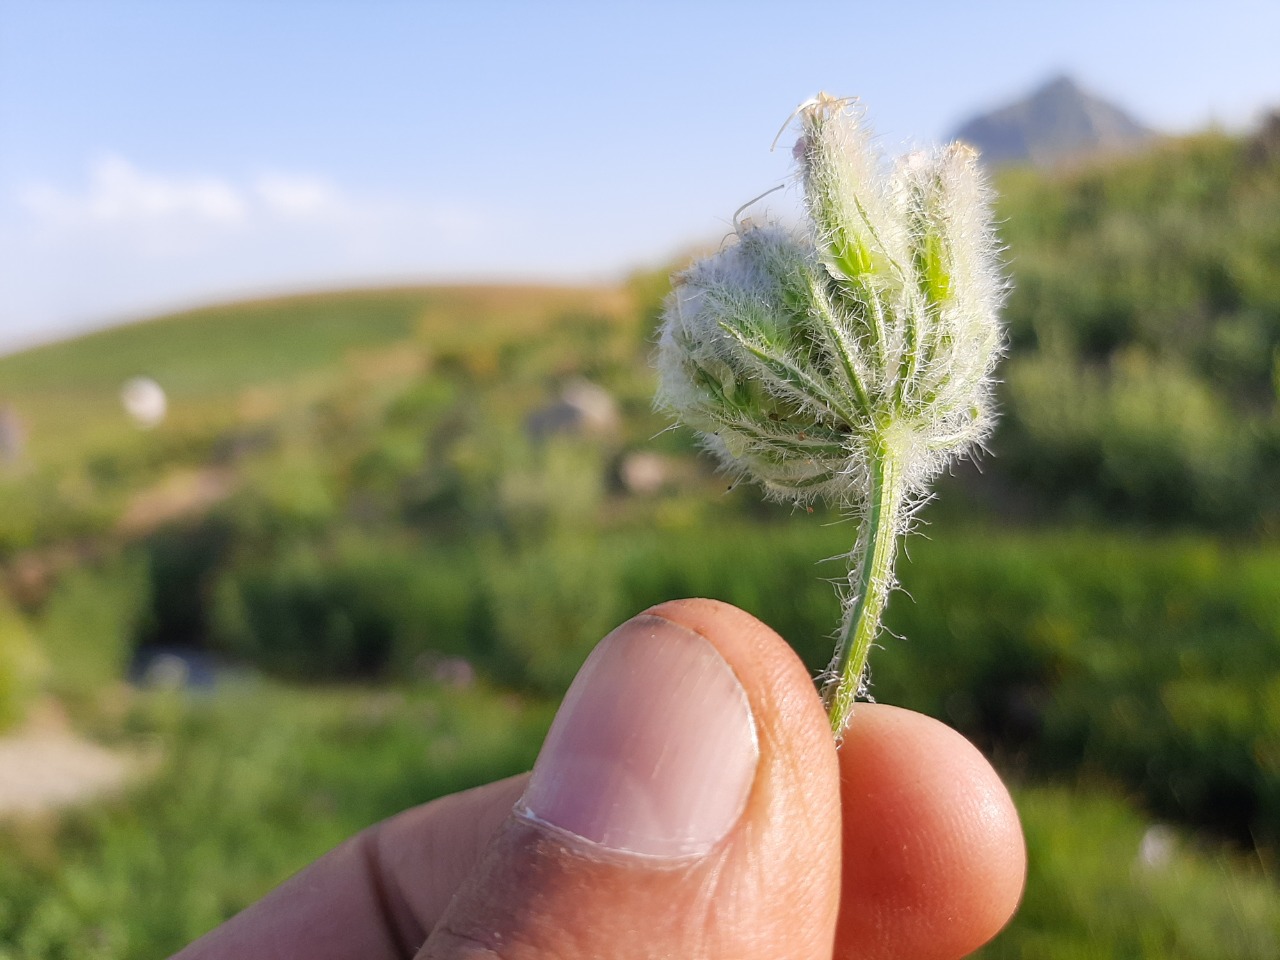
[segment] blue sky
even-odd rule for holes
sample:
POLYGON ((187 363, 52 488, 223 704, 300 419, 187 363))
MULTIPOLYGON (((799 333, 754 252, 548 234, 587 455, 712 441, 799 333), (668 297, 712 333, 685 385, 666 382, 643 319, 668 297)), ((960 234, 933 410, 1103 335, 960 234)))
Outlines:
MULTIPOLYGON (((0 349, 169 308, 260 293, 368 283, 464 279, 606 281, 721 235, 738 205, 788 178, 789 150, 769 151, 774 134, 797 103, 820 90, 861 96, 888 152, 944 137, 969 114, 1014 99, 1051 75, 1065 71, 1158 128, 1178 133, 1216 122, 1242 128, 1280 100, 1274 41, 1280 34, 1280 4, 1274 0, 1190 2, 817 2, 551 3, 235 0, 0 0, 0 349)), ((774 195, 765 205, 786 208, 789 197, 774 195)))

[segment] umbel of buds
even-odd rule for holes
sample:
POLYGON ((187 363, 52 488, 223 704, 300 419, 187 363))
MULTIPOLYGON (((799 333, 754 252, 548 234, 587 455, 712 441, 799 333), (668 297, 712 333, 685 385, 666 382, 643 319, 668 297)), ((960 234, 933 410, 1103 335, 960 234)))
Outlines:
POLYGON ((659 404, 701 434, 705 445, 732 475, 756 481, 774 498, 801 502, 824 498, 851 512, 860 525, 843 594, 844 617, 822 691, 834 732, 840 738, 857 697, 866 692, 866 664, 894 578, 896 544, 935 476, 955 458, 976 449, 993 426, 992 373, 1004 343, 998 316, 1005 288, 990 211, 990 196, 972 149, 958 142, 933 153, 912 153, 886 168, 855 102, 822 94, 797 109, 800 133, 794 152, 805 197, 808 229, 741 223, 719 252, 681 272, 665 307, 659 350, 659 404))

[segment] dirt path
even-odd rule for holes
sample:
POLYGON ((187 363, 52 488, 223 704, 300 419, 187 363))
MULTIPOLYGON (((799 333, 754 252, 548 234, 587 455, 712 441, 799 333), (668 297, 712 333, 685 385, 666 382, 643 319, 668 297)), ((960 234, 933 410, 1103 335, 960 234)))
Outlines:
POLYGON ((0 818, 40 813, 83 802, 120 789, 129 779, 136 766, 132 759, 76 736, 57 710, 37 710, 25 726, 0 738, 0 818))

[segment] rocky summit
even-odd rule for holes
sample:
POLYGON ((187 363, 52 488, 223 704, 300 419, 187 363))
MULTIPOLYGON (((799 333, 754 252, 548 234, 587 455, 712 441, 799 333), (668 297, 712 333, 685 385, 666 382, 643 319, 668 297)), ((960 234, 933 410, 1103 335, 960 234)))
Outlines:
POLYGON ((1101 152, 1127 152, 1148 142, 1155 134, 1124 110, 1085 91, 1070 77, 1060 76, 1051 80, 1023 99, 973 117, 959 127, 951 136, 977 147, 987 164, 992 166, 1022 164, 1051 166, 1101 152))

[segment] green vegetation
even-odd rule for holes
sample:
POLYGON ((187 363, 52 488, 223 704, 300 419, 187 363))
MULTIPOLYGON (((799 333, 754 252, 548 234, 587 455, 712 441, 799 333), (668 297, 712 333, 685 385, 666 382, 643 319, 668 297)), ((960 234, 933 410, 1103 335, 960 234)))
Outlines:
POLYGON ((8 960, 77 960, 88 957, 164 957, 258 898, 297 869, 367 825, 427 799, 529 768, 550 719, 551 709, 485 690, 455 691, 430 685, 398 686, 381 690, 287 689, 268 683, 230 684, 215 696, 180 701, 164 693, 132 698, 123 715, 103 723, 98 733, 134 747, 142 765, 161 761, 156 772, 128 795, 53 819, 36 820, 0 830, 0 956, 8 960))
POLYGON ((0 731, 21 719, 33 694, 41 679, 41 657, 22 618, 6 604, 0 602, 0 731))
POLYGON ((1203 538, 1131 538, 1084 531, 1068 535, 944 536, 917 546, 903 578, 922 601, 897 605, 890 626, 908 639, 878 663, 877 688, 888 699, 941 717, 1026 770, 1062 777, 1081 771, 1122 783, 1154 813, 1204 825, 1275 852, 1280 837, 1280 636, 1280 548, 1231 549, 1203 538))
POLYGON ((1014 791, 1029 847, 1029 875, 1024 903, 1010 928, 976 956, 988 960, 1264 960, 1280 952, 1280 898, 1276 897, 1274 877, 1238 854, 1204 848, 1168 827, 1143 821, 1130 807, 1104 792, 1078 786, 1072 789, 1041 787, 1014 791))
MULTIPOLYGON (((833 512, 802 523, 748 489, 732 490, 652 408, 651 333, 666 271, 638 277, 624 290, 450 289, 347 293, 208 309, 0 359, 0 400, 23 420, 31 440, 19 460, 0 464, 0 723, 17 724, 32 703, 56 698, 82 731, 137 756, 142 775, 119 798, 0 826, 0 959, 161 955, 223 918, 348 834, 411 803, 521 769, 532 760, 556 699, 597 637, 646 605, 681 594, 722 597, 773 623, 815 669, 826 662, 837 601, 828 579, 841 577, 851 527, 833 512), (153 375, 169 392, 171 415, 152 431, 136 430, 119 410, 118 387, 135 374, 153 375), (122 682, 172 647, 214 678, 167 692, 122 682), (574 420, 565 397, 602 386, 604 407, 574 420), (481 678, 467 690, 439 685, 462 657, 481 678)), ((1024 910, 984 957, 1275 957, 1280 809, 1280 533, 1280 151, 1214 134, 1098 168, 1055 174, 1007 173, 1000 213, 1016 280, 997 457, 949 478, 924 535, 910 538, 886 623, 897 634, 872 661, 875 696, 937 715, 978 741, 1017 785, 1033 870, 1024 910)))
POLYGON ((1273 127, 1248 141, 1213 133, 1164 145, 1140 157, 1053 178, 1017 171, 1001 181, 1003 228, 1016 282, 1008 307, 1014 355, 1006 366, 1008 421, 995 444, 1001 470, 1072 510, 1237 529, 1280 529, 1275 491, 1280 488, 1280 246, 1280 156, 1273 127))
MULTIPOLYGON (((80 811, 0 829, 0 955, 9 960, 58 960, 166 955, 252 901, 297 869, 368 824, 423 800, 528 768, 552 714, 549 704, 534 706, 492 689, 456 691, 426 683, 377 689, 294 688, 241 682, 214 696, 180 701, 162 693, 135 697, 122 715, 99 726, 98 735, 136 745, 163 759, 155 774, 127 795, 80 811)), ((1201 960, 1268 960, 1276 954, 1280 907, 1272 881, 1240 855, 1202 847, 1188 835, 1145 821, 1107 791, 1037 787, 1014 790, 1030 844, 1031 872, 1026 901, 1014 925, 980 956, 994 958, 1201 960)))

